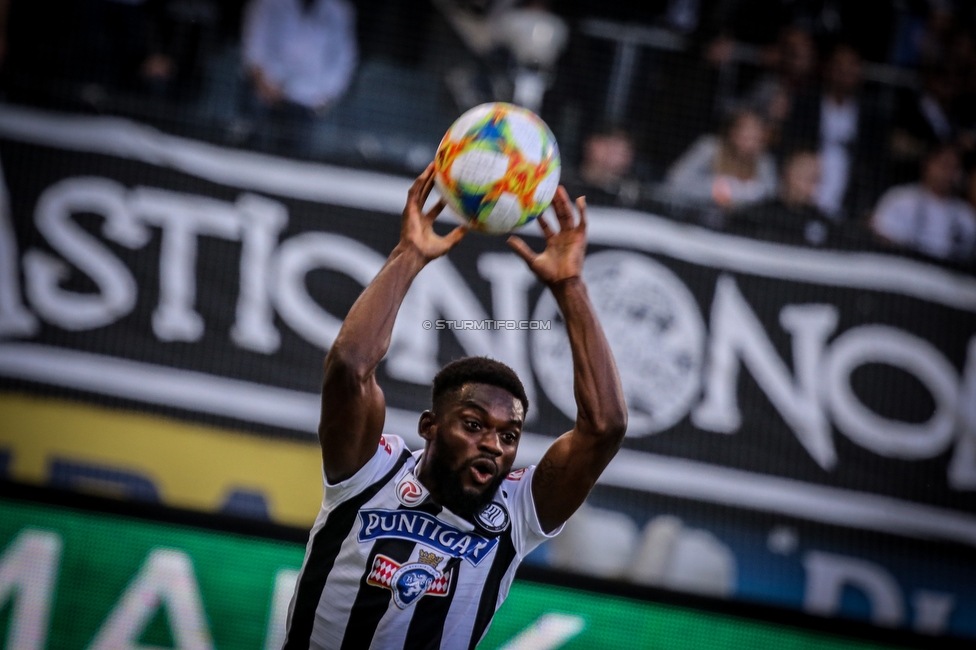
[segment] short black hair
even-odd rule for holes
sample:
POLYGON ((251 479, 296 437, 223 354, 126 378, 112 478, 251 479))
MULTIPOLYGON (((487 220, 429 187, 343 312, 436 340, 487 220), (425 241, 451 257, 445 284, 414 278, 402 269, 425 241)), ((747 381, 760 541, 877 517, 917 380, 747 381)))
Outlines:
POLYGON ((961 157, 959 148, 954 142, 948 141, 950 142, 938 142, 931 145, 924 152, 921 161, 923 166, 932 159, 940 156, 947 152, 951 152, 958 157, 961 157))
POLYGON ((522 383, 513 369, 501 362, 487 357, 475 356, 458 359, 448 364, 438 372, 433 381, 432 402, 436 406, 440 398, 453 390, 458 389, 469 383, 478 383, 492 385, 503 389, 509 392, 521 402, 524 412, 528 411, 528 400, 522 383))
POLYGON ((618 137, 624 139, 632 146, 634 146, 634 137, 632 130, 620 124, 613 122, 601 123, 596 129, 595 129, 587 135, 587 140, 598 137, 618 137))
POLYGON ((811 156, 819 158, 819 150, 805 141, 789 148, 783 157, 780 166, 780 170, 781 174, 785 174, 785 172, 794 161, 794 160, 803 156, 811 156))
POLYGON ((719 132, 722 139, 727 140, 740 121, 748 117, 752 117, 762 124, 764 127, 768 126, 768 119, 759 108, 749 105, 741 105, 726 113, 723 118, 719 132))

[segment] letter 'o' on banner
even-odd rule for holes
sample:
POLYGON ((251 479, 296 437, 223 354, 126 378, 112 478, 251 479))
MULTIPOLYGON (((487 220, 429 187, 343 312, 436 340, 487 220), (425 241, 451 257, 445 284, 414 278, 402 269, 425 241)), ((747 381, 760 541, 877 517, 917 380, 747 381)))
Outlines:
POLYGON ((889 326, 869 325, 850 329, 833 342, 826 356, 824 378, 826 395, 837 428, 855 442, 874 452, 887 457, 910 459, 930 458, 943 452, 952 440, 959 381, 957 374, 945 357, 928 341, 889 326), (865 405, 853 391, 850 379, 854 370, 865 364, 883 364, 901 368, 919 380, 931 394, 935 404, 934 413, 926 422, 912 423, 882 417, 865 405))

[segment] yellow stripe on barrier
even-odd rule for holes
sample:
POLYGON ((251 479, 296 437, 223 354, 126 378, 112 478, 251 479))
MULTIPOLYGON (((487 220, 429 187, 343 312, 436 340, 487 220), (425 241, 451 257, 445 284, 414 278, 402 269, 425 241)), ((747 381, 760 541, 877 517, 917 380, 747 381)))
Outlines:
POLYGON ((155 486, 164 505, 217 512, 234 490, 260 494, 266 501, 270 518, 277 523, 308 527, 317 513, 321 499, 321 456, 317 444, 261 437, 245 433, 183 422, 166 417, 130 412, 62 400, 0 392, 0 452, 10 453, 8 476, 13 480, 43 485, 49 483, 52 461, 59 460, 114 469, 144 477, 155 486))

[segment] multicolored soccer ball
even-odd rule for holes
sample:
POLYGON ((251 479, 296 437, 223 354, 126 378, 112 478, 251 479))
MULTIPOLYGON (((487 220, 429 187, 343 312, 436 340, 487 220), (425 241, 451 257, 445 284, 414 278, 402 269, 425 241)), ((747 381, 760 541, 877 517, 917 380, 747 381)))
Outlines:
POLYGON ((540 118, 529 110, 508 103, 489 103, 470 109, 455 122, 441 141, 435 159, 435 184, 448 205, 467 220, 472 228, 490 233, 505 233, 535 220, 550 204, 558 186, 561 166, 558 148, 552 132, 540 118))

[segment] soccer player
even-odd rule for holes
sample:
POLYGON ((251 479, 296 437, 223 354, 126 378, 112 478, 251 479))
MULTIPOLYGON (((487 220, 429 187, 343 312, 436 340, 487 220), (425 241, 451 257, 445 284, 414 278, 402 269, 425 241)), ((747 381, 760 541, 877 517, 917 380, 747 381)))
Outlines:
POLYGON ((473 649, 485 634, 493 616, 506 597, 521 559, 555 533, 582 503, 622 443, 628 413, 615 363, 581 278, 586 242, 585 201, 578 199, 579 224, 566 191, 560 187, 553 203, 560 231, 539 220, 546 240, 546 251, 537 255, 517 236, 508 243, 553 294, 563 314, 572 350, 577 416, 574 428, 553 442, 538 465, 511 472, 528 406, 521 380, 506 365, 480 356, 451 362, 434 377, 432 407, 421 415, 417 428, 425 443, 423 451, 411 453, 399 437, 384 434, 385 400, 374 373, 389 347, 396 314, 412 281, 428 262, 448 252, 466 234, 463 225, 441 237, 431 227, 444 205, 439 201, 426 215, 422 209, 433 185, 433 164, 412 185, 402 217, 400 241, 377 276, 354 303, 325 361, 320 438, 325 479, 323 505, 313 526, 288 616, 285 649, 473 649))

